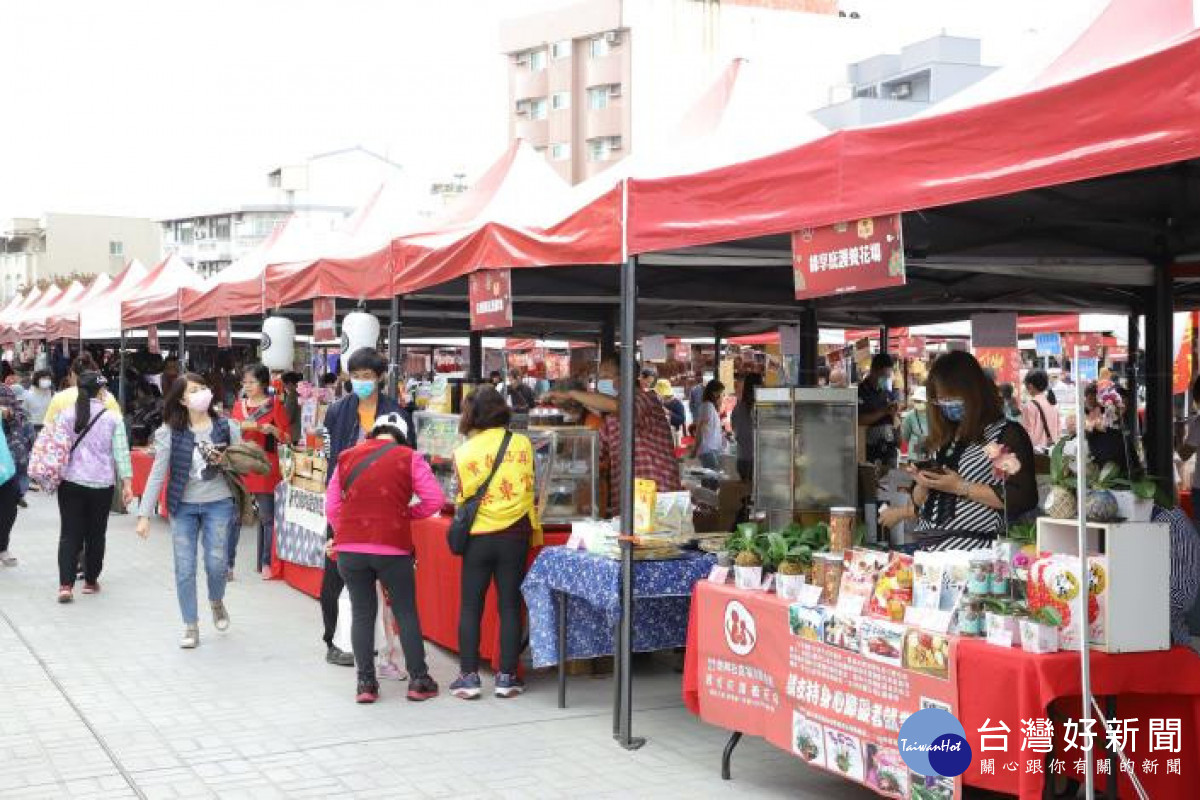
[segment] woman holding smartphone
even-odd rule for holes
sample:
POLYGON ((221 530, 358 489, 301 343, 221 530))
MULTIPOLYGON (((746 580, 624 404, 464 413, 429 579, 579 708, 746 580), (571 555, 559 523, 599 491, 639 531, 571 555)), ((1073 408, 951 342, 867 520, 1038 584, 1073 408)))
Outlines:
POLYGON ((954 350, 939 357, 932 366, 926 386, 929 400, 927 449, 932 455, 930 461, 914 465, 911 469, 915 483, 910 505, 885 509, 880 515, 880 523, 889 528, 904 519, 915 519, 917 531, 947 530, 993 535, 1005 531, 1007 519, 1020 518, 1038 505, 1032 443, 1022 425, 1007 420, 998 390, 971 354, 954 350), (1017 458, 1018 468, 1012 475, 999 474, 988 453, 989 445, 999 445, 1017 458))
POLYGON ((167 505, 172 530, 177 598, 185 628, 179 647, 194 649, 199 643, 196 579, 197 571, 197 546, 202 545, 210 604, 215 628, 221 632, 229 628, 230 618, 224 604, 228 565, 227 547, 230 522, 236 512, 232 492, 217 466, 225 448, 240 441, 240 430, 212 410, 213 394, 203 376, 189 372, 172 383, 164 400, 164 424, 154 433, 155 458, 141 501, 136 531, 142 539, 149 535, 149 518, 154 512, 164 481, 167 487, 167 505))

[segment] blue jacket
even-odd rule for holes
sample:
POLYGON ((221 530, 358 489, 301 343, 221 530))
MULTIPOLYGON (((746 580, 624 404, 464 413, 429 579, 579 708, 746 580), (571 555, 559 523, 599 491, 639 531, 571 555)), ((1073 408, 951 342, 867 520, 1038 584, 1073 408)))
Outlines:
MULTIPOLYGON (((195 435, 188 427, 181 431, 172 429, 171 438, 170 463, 167 488, 167 508, 170 515, 175 516, 182 501, 191 471, 195 441, 195 435)), ((229 445, 231 440, 229 420, 223 417, 214 418, 211 437, 214 444, 221 445, 229 445)))
MULTIPOLYGON (((336 464, 341 453, 357 444, 359 435, 358 405, 359 401, 358 395, 350 394, 339 399, 330 406, 325 416, 326 448, 328 461, 332 465, 336 464)), ((385 395, 380 394, 377 401, 376 417, 391 413, 400 413, 409 427, 408 446, 416 450, 417 443, 415 427, 411 417, 396 401, 385 395)))

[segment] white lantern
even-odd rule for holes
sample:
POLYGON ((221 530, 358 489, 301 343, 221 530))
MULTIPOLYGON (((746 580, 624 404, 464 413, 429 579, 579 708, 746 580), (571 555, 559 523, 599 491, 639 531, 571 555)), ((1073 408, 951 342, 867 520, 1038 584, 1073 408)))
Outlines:
POLYGON ((353 353, 362 348, 375 349, 380 335, 381 326, 379 320, 371 314, 361 311, 353 311, 343 319, 341 329, 341 357, 344 365, 353 353))
POLYGON ((272 316, 264 320, 263 325, 261 344, 261 361, 269 369, 275 371, 290 371, 293 367, 294 353, 295 325, 289 318, 277 316, 272 316))

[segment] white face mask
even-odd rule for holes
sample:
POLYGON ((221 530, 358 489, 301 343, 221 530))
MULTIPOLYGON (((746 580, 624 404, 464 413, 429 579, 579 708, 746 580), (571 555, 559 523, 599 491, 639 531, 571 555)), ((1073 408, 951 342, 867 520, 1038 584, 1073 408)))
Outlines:
POLYGON ((197 412, 204 412, 209 410, 213 397, 211 390, 205 388, 194 392, 187 397, 187 404, 190 409, 197 412))
POLYGON ((52 382, 49 378, 43 378, 38 380, 38 387, 43 390, 51 388, 52 382))
POLYGON ((614 383, 611 379, 599 379, 597 382, 597 391, 598 393, 610 396, 617 396, 618 393, 614 383))

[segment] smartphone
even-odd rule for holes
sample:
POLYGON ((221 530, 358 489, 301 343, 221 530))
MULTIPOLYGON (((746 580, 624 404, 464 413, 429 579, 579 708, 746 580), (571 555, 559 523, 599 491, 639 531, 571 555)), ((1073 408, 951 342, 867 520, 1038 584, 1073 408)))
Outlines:
POLYGON ((938 464, 933 460, 914 461, 913 465, 918 471, 936 475, 945 473, 945 467, 938 464))

